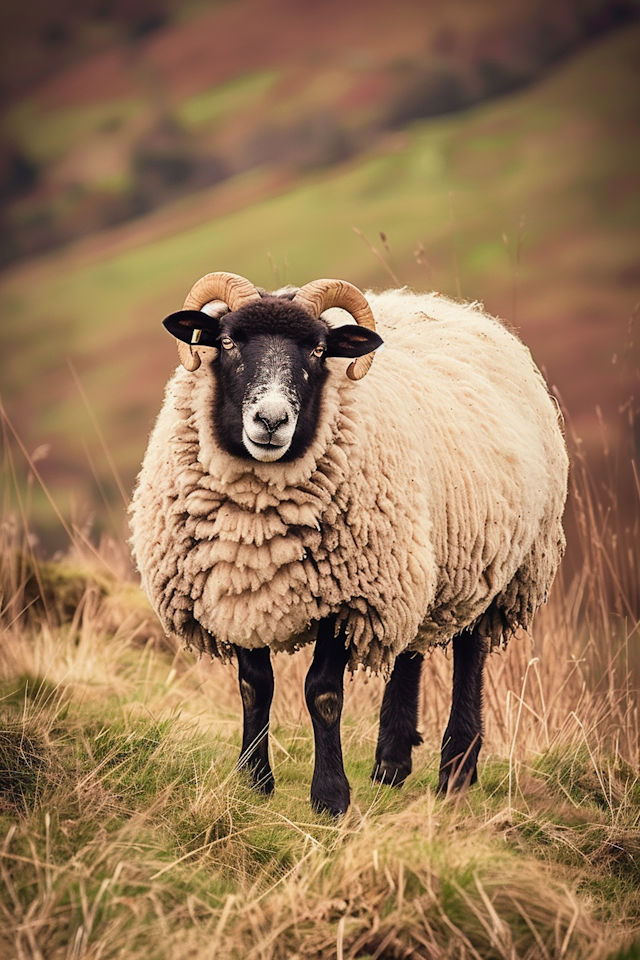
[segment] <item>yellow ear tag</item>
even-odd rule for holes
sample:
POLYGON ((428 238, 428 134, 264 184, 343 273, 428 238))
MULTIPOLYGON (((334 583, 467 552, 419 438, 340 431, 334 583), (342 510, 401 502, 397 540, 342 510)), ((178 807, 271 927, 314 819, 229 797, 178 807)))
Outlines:
POLYGON ((202 329, 194 328, 192 332, 192 337, 190 341, 191 345, 199 344, 202 332, 202 329))

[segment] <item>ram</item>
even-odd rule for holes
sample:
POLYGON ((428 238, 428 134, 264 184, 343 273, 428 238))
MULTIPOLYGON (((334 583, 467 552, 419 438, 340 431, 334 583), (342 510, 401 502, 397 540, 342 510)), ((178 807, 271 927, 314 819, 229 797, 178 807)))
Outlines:
POLYGON ((421 741, 417 726, 422 656, 430 646, 453 644, 454 669, 451 714, 443 740, 439 784, 441 792, 474 781, 482 736, 482 677, 486 654, 528 624, 547 595, 565 546, 561 520, 566 496, 568 461, 556 407, 526 347, 503 323, 486 315, 479 306, 399 289, 366 296, 345 281, 321 280, 270 295, 234 274, 212 273, 195 283, 182 310, 165 318, 164 325, 177 339, 181 364, 167 386, 165 401, 152 433, 132 502, 132 544, 144 587, 166 630, 183 637, 188 646, 226 660, 237 657, 244 720, 241 759, 257 788, 268 793, 275 787, 266 744, 274 685, 270 654, 316 643, 304 690, 314 729, 315 758, 310 800, 315 810, 345 812, 351 795, 343 766, 340 733, 344 669, 360 666, 387 677, 372 779, 401 785, 411 770, 411 748, 421 741), (386 348, 371 365, 383 335, 386 348))

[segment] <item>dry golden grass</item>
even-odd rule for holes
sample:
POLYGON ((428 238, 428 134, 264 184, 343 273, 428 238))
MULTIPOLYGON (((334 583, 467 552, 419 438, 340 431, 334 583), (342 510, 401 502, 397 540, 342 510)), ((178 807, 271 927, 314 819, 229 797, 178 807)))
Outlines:
POLYGON ((575 578, 559 577, 549 606, 538 615, 533 637, 520 637, 488 663, 485 704, 487 732, 477 787, 451 801, 435 797, 439 743, 449 710, 451 662, 442 650, 434 650, 424 672, 421 725, 425 743, 414 753, 414 771, 402 791, 370 784, 382 684, 358 675, 347 684, 343 741, 354 804, 340 822, 312 814, 308 804, 313 738, 301 691, 309 653, 277 658, 271 751, 278 789, 269 801, 253 794, 234 766, 240 743, 240 706, 233 669, 186 654, 162 632, 128 573, 125 544, 105 543, 95 550, 77 530, 65 560, 41 564, 30 545, 26 511, 8 492, 3 515, 2 598, 0 777, 0 957, 45 960, 276 958, 599 958, 636 956, 640 926, 640 749, 637 693, 637 571, 631 546, 639 531, 625 510, 625 528, 594 493, 584 463, 574 467, 570 520, 584 563, 575 578))

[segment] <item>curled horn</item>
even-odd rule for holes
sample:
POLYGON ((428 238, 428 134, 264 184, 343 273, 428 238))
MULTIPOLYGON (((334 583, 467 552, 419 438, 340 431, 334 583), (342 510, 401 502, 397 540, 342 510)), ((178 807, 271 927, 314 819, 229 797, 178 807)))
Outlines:
MULTIPOLYGON (((191 289, 184 302, 183 309, 188 310, 199 310, 207 303, 213 300, 220 300, 227 304, 230 311, 234 311, 251 302, 260 299, 260 295, 253 284, 241 276, 225 272, 215 272, 206 275, 197 281, 191 289)), ((191 345, 178 340, 177 345, 180 362, 188 371, 195 371, 200 365, 200 358, 191 345)))
MULTIPOLYGON (((375 331, 375 320, 369 304, 360 290, 352 284, 345 281, 332 279, 320 279, 309 283, 300 289, 295 298, 295 302, 303 307, 317 319, 322 312, 332 307, 339 307, 350 313, 357 323, 375 331)), ((362 379, 370 369, 375 355, 372 352, 352 361, 347 370, 347 376, 354 381, 362 379)))

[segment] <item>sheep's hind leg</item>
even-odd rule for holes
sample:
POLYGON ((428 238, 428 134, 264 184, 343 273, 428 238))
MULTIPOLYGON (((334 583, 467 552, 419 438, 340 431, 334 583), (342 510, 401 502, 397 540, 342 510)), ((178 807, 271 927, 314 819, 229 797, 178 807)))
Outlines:
POLYGON ((269 647, 250 650, 236 646, 240 690, 243 707, 243 734, 242 747, 238 765, 249 772, 253 786, 262 793, 269 794, 274 790, 275 783, 268 756, 268 738, 269 716, 274 690, 274 680, 269 647))
POLYGON ((375 782, 382 782, 400 786, 411 772, 412 766, 411 756, 412 747, 422 743, 422 738, 417 729, 420 681, 423 657, 420 653, 404 652, 397 657, 391 677, 385 689, 380 715, 380 726, 375 758, 375 763, 371 778, 375 782))
POLYGON ((443 738, 438 790, 441 794, 477 782, 477 760, 482 744, 483 725, 482 712, 483 668, 487 653, 487 641, 475 631, 464 631, 453 638, 453 653, 454 661, 452 706, 449 721, 443 738))
POLYGON ((344 771, 340 732, 340 726, 343 703, 343 676, 350 655, 345 646, 345 633, 343 629, 335 637, 335 620, 331 618, 320 622, 313 660, 305 681, 305 697, 313 725, 315 752, 314 769, 311 787, 311 805, 316 812, 326 811, 336 816, 345 812, 350 804, 350 787, 344 771))

